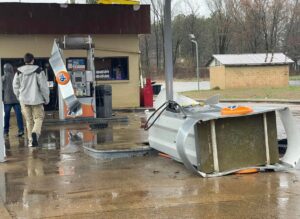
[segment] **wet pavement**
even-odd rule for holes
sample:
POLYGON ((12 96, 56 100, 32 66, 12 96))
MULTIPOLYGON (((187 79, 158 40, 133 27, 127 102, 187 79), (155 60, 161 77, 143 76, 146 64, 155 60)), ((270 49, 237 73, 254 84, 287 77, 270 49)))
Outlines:
MULTIPOLYGON (((189 91, 198 90, 198 82, 179 82, 175 81, 173 84, 174 93, 175 92, 182 92, 189 91)), ((209 90, 210 88, 210 82, 208 81, 199 81, 199 90, 209 90)), ((166 88, 165 87, 165 83, 161 83, 162 85, 162 89, 166 88)))
MULTIPOLYGON (((223 177, 206 179, 189 173, 182 164, 153 153, 135 157, 114 159, 96 159, 85 152, 84 147, 104 150, 114 147, 118 149, 124 149, 139 147, 147 142, 147 133, 140 128, 140 123, 143 113, 127 113, 130 122, 110 122, 107 129, 91 130, 88 124, 64 125, 50 125, 44 127, 40 142, 43 147, 39 149, 31 149, 26 146, 26 139, 13 137, 16 133, 14 117, 12 118, 13 128, 10 132, 10 137, 6 141, 8 161, 0 164, 0 214, 0 218, 117 218, 300 218, 300 171, 278 172, 269 172, 246 175, 232 175, 223 177)), ((300 106, 290 106, 295 114, 299 115, 300 106)))

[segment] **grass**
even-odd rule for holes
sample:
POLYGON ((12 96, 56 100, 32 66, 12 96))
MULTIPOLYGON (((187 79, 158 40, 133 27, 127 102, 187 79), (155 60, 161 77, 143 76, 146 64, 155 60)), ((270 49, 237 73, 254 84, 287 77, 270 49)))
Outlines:
MULTIPOLYGON (((174 82, 196 82, 198 81, 196 77, 195 79, 194 77, 192 78, 174 78, 174 82)), ((158 83, 162 83, 165 82, 165 79, 154 79, 152 80, 158 83)), ((201 82, 205 81, 209 81, 209 78, 200 78, 199 81, 201 82)))
POLYGON ((293 76, 289 76, 289 80, 300 80, 300 75, 295 75, 293 76))
MULTIPOLYGON (((176 82, 196 82, 199 80, 197 78, 178 78, 180 79, 177 78, 173 80, 176 82)), ((209 78, 200 78, 199 81, 201 82, 204 81, 209 81, 209 78)))
POLYGON ((246 88, 240 89, 229 89, 221 90, 193 91, 183 92, 182 94, 186 96, 190 97, 194 99, 205 99, 214 95, 219 94, 221 99, 255 99, 260 100, 265 99, 263 100, 271 99, 294 100, 300 100, 300 86, 287 86, 289 87, 273 88, 254 88, 244 89, 246 88))

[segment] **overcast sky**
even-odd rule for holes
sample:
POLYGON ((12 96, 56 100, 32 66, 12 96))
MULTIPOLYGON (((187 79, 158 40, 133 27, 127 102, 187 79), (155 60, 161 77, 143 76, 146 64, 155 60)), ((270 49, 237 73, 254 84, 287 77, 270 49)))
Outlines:
MULTIPOLYGON (((199 8, 198 13, 199 11, 199 15, 203 16, 207 16, 209 15, 209 11, 206 4, 206 0, 187 0, 192 3, 193 6, 195 6, 195 8, 199 8)), ((175 14, 181 13, 188 14, 190 13, 190 9, 185 3, 186 0, 172 0, 173 6, 174 4, 177 6, 173 7, 173 10, 175 10, 175 14)), ((43 3, 65 3, 69 1, 67 0, 0 0, 0 2, 24 2, 43 3)), ((85 0, 76 0, 76 3, 84 3, 87 1, 85 0)), ((141 0, 142 3, 148 3, 151 1, 149 0, 141 0)))

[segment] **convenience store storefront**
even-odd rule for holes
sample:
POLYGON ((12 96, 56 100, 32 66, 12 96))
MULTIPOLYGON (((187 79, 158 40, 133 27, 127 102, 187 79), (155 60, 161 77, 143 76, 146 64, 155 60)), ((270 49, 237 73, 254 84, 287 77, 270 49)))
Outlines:
MULTIPOLYGON (((112 100, 113 108, 131 107, 135 107, 139 106, 139 62, 140 55, 138 34, 146 34, 150 32, 150 7, 147 5, 142 5, 137 11, 131 6, 109 5, 52 4, 12 3, 0 3, 0 48, 1 70, 5 63, 10 62, 16 68, 23 65, 22 57, 27 52, 33 53, 36 59, 36 63, 44 69, 47 75, 51 92, 51 100, 48 107, 50 111, 57 107, 57 87, 54 80, 53 72, 48 62, 54 39, 61 38, 66 35, 90 35, 95 45, 95 79, 97 84, 112 84, 112 100), (11 16, 12 12, 16 15, 12 20, 11 16)), ((63 52, 67 62, 68 58, 86 58, 86 52, 82 50, 68 50, 63 52)))

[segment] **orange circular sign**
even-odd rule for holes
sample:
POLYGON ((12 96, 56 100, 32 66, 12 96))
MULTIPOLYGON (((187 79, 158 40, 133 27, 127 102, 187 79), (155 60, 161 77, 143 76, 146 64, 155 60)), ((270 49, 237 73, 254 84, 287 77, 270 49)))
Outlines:
POLYGON ((56 76, 56 80, 58 84, 62 85, 66 85, 70 80, 70 76, 68 72, 64 71, 60 71, 56 76))

